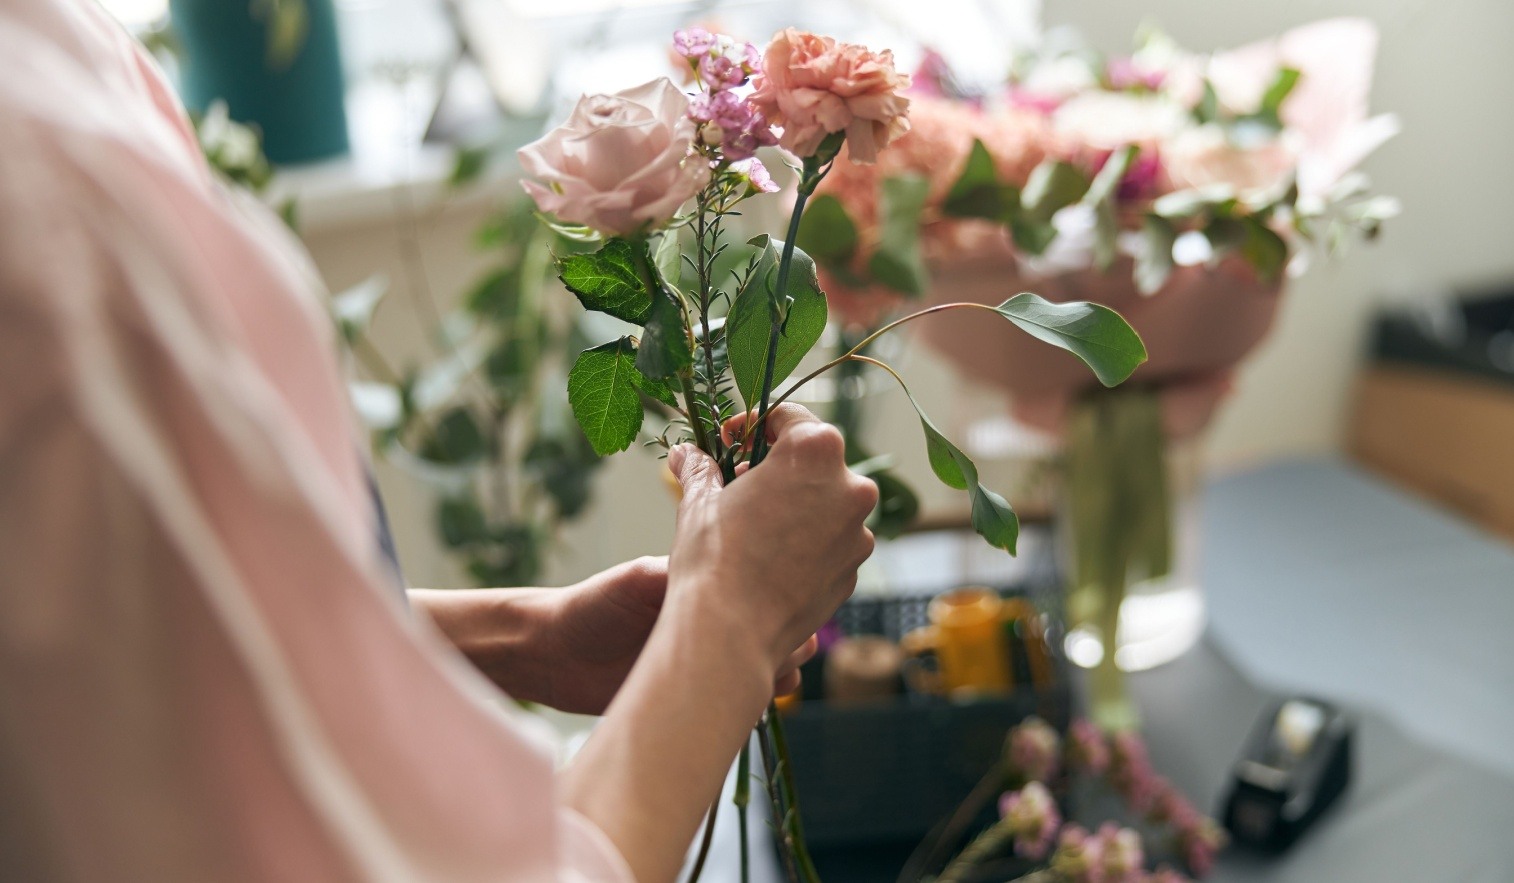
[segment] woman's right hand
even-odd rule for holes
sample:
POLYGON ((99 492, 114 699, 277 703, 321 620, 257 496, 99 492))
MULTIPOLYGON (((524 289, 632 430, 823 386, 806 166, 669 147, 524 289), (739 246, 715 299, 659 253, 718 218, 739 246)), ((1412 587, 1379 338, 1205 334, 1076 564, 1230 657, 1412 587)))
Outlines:
MULTIPOLYGON (((690 444, 673 448, 668 465, 684 490, 669 566, 668 605, 675 605, 748 636, 774 672, 833 614, 855 589, 857 569, 873 551, 873 535, 863 524, 877 502, 876 484, 847 470, 841 433, 801 407, 783 403, 768 414, 765 431, 772 444, 766 458, 729 487, 724 487, 717 463, 690 444)), ((742 415, 727 426, 727 432, 739 433, 749 418, 742 415)))

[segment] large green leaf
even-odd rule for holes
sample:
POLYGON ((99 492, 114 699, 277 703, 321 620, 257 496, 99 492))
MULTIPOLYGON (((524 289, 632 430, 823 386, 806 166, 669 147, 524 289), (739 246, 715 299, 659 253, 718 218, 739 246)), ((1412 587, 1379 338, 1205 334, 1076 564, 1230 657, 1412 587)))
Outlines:
POLYGON ((620 239, 610 239, 597 252, 565 256, 557 261, 559 276, 566 287, 576 295, 585 308, 606 313, 616 318, 639 325, 645 324, 652 310, 653 298, 638 270, 633 248, 645 248, 645 244, 636 244, 620 239))
POLYGON ((792 373, 821 336, 828 317, 826 300, 819 287, 815 264, 801 249, 795 248, 785 293, 779 294, 771 290, 776 284, 776 265, 783 243, 761 235, 752 241, 763 251, 753 271, 735 298, 725 324, 728 355, 735 382, 748 408, 756 408, 765 368, 768 342, 774 321, 772 301, 775 297, 788 298, 787 316, 779 336, 772 382, 775 386, 792 373))
POLYGON ((832 194, 819 194, 811 200, 802 217, 796 238, 796 244, 817 261, 825 265, 843 264, 851 259, 858 244, 858 232, 855 224, 839 199, 832 194))
POLYGON ((1116 312, 1101 305, 1083 302, 1056 304, 1029 292, 1016 295, 995 308, 997 312, 1034 337, 1074 353, 1089 366, 1103 385, 1114 386, 1124 381, 1147 359, 1146 349, 1134 329, 1116 312))
POLYGON ((639 344, 636 366, 641 373, 650 378, 663 379, 670 378, 692 365, 693 354, 687 330, 684 310, 672 294, 664 290, 657 292, 639 344))
POLYGON ((1017 188, 999 181, 996 168, 991 155, 981 140, 975 139, 963 170, 948 192, 943 204, 944 213, 953 217, 976 218, 1000 221, 1009 221, 1019 209, 1020 194, 1017 188))
POLYGON ((627 449, 642 426, 643 412, 640 396, 642 391, 661 399, 654 390, 664 391, 667 387, 645 377, 636 367, 636 348, 630 337, 623 338, 583 351, 575 362, 568 376, 568 399, 574 415, 596 453, 603 456, 627 449))
POLYGON ((918 175, 904 175, 886 178, 882 181, 879 205, 879 243, 868 263, 868 271, 875 280, 897 291, 916 296, 924 293, 928 283, 928 276, 921 251, 919 238, 920 218, 930 187, 928 179, 918 175))

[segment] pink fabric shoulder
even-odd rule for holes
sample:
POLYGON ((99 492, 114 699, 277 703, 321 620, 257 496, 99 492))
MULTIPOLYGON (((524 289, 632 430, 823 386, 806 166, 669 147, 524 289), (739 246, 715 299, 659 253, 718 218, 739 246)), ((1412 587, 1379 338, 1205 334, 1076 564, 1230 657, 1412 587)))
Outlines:
POLYGON ((238 204, 204 168, 180 110, 154 67, 91 0, 0 1, 0 265, 0 790, 16 823, 0 820, 0 879, 51 881, 341 881, 630 880, 626 865, 601 833, 558 803, 549 742, 504 709, 503 698, 425 627, 404 614, 381 585, 353 427, 313 275, 297 245, 267 212, 238 204))

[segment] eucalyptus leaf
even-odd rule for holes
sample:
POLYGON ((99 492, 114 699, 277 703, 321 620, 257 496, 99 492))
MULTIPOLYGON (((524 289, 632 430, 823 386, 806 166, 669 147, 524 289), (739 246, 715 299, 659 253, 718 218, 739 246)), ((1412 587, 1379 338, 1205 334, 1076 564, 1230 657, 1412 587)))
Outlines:
POLYGON ((891 288, 913 296, 923 295, 928 284, 928 276, 921 251, 919 238, 920 218, 930 187, 929 180, 917 174, 885 178, 882 183, 879 206, 879 243, 869 261, 868 270, 874 279, 891 288))
POLYGON ((645 324, 652 312, 653 299, 638 269, 633 248, 645 248, 645 244, 634 244, 622 239, 610 239, 596 252, 562 257, 557 262, 559 276, 564 284, 580 301, 586 309, 598 311, 637 325, 645 324))
POLYGON ((845 264, 853 257, 858 243, 858 231, 856 225, 839 199, 832 194, 821 194, 812 198, 803 214, 795 242, 818 262, 829 266, 845 264))
POLYGON ((920 419, 925 438, 929 463, 937 478, 950 487, 968 492, 971 502, 971 519, 974 530, 992 546, 1015 554, 1019 530, 1018 518, 1009 504, 1002 496, 988 489, 980 482, 977 468, 971 459, 944 436, 924 412, 907 387, 900 383, 920 419))
POLYGON ((1016 295, 993 309, 1018 327, 1040 340, 1071 352, 1087 364, 1104 386, 1114 386, 1124 381, 1147 359, 1147 352, 1137 333, 1118 313, 1102 305, 1084 302, 1054 303, 1029 292, 1016 295))
POLYGON ((625 450, 634 440, 642 425, 643 413, 639 390, 645 388, 647 380, 636 367, 636 347, 630 337, 623 338, 583 351, 575 362, 568 376, 568 393, 569 403, 575 417, 595 452, 601 456, 625 450))
MULTIPOLYGON (((769 300, 777 295, 768 290, 776 278, 776 257, 768 265, 773 272, 764 272, 765 257, 758 261, 757 269, 735 298, 725 324, 727 351, 733 378, 748 408, 756 408, 766 362, 767 347, 774 319, 769 300)), ((827 301, 820 289, 815 264, 801 249, 795 248, 784 297, 792 300, 779 338, 772 381, 775 386, 792 373, 821 336, 828 317, 827 301)), ((782 249, 782 242, 759 237, 767 253, 775 254, 782 249)))

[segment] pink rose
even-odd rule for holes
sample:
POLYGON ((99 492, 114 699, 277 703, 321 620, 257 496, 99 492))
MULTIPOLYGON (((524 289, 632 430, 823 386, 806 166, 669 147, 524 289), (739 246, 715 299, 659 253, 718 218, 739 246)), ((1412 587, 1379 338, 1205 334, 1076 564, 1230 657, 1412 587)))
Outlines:
POLYGON ((702 158, 691 153, 697 124, 689 117, 689 100, 670 80, 663 78, 614 94, 581 97, 567 122, 517 152, 522 168, 531 179, 522 184, 541 210, 567 223, 584 225, 606 236, 628 236, 665 225, 707 181, 711 170, 702 158))
POLYGON ((880 150, 910 130, 907 115, 909 100, 900 94, 912 84, 909 75, 896 72, 891 51, 875 53, 866 48, 791 28, 778 33, 766 49, 761 72, 755 79, 756 91, 750 100, 774 124, 784 128, 779 144, 800 157, 812 157, 828 134, 845 131, 849 157, 856 162, 872 163, 880 150))

